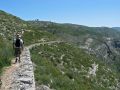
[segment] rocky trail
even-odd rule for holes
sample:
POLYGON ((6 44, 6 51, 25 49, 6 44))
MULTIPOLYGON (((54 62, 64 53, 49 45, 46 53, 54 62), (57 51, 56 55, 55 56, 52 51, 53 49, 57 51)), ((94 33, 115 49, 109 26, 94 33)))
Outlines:
POLYGON ((15 61, 13 58, 12 63, 12 65, 6 68, 5 69, 1 78, 2 84, 1 88, 0 90, 35 90, 35 83, 34 74, 33 65, 32 63, 29 49, 30 49, 35 46, 39 46, 41 44, 50 44, 55 43, 59 43, 62 41, 49 41, 51 42, 46 42, 33 44, 27 47, 26 46, 22 52, 21 57, 21 62, 19 63, 13 63, 15 61))

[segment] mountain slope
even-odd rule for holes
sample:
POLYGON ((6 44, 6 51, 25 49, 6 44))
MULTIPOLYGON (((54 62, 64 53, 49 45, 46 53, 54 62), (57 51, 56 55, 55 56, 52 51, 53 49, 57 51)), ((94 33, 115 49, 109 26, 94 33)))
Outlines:
POLYGON ((35 74, 36 84, 37 84, 39 88, 41 84, 46 85, 50 88, 60 90, 116 90, 120 87, 117 85, 119 81, 117 80, 119 79, 117 73, 113 71, 102 62, 101 62, 94 57, 87 54, 83 50, 73 46, 67 43, 55 43, 53 44, 44 44, 37 47, 35 47, 31 50, 32 58, 33 63, 34 61, 35 70, 35 74))
POLYGON ((15 32, 24 30, 27 26, 27 24, 25 23, 26 22, 21 19, 17 17, 12 15, 0 10, 0 33, 3 37, 8 39, 12 39, 15 32))
POLYGON ((28 21, 28 22, 32 27, 30 28, 33 28, 37 30, 47 31, 54 35, 56 35, 64 40, 68 42, 76 45, 81 48, 85 49, 88 54, 94 55, 102 60, 111 67, 117 70, 118 71, 120 70, 119 65, 119 58, 120 50, 118 49, 120 46, 120 42, 119 40, 120 36, 120 32, 112 28, 104 27, 89 27, 80 25, 70 24, 62 24, 45 21, 41 21, 37 20, 35 21, 28 21))
POLYGON ((0 11, 0 40, 4 42, 0 44, 0 53, 2 53, 2 57, 0 57, 0 69, 1 71, 4 66, 9 65, 10 65, 10 60, 13 56, 12 49, 12 43, 14 32, 19 31, 24 31, 23 36, 24 41, 25 45, 30 45, 36 43, 43 42, 58 41, 65 41, 61 43, 49 44, 37 46, 31 49, 32 61, 34 62, 35 72, 34 72, 36 80, 36 84, 38 87, 42 85, 46 85, 51 88, 59 90, 102 90, 100 89, 109 90, 119 90, 119 80, 120 77, 119 72, 120 69, 119 66, 120 65, 119 60, 120 54, 118 46, 119 46, 119 43, 114 44, 119 38, 120 37, 120 33, 117 31, 113 31, 113 29, 105 27, 90 27, 78 25, 70 24, 61 24, 50 22, 38 21, 25 21, 17 17, 7 13, 3 11, 0 11), (75 86, 73 87, 70 86, 75 86))
POLYGON ((117 30, 120 31, 120 27, 112 27, 112 28, 117 30))
POLYGON ((0 55, 1 53, 0 58, 0 75, 2 71, 2 69, 3 67, 9 65, 10 65, 11 61, 10 61, 12 58, 14 54, 13 55, 12 44, 14 36, 14 33, 17 31, 21 31, 21 30, 26 28, 27 25, 26 25, 25 21, 24 21, 17 17, 5 12, 0 10, 0 43, 1 41, 0 46, 0 55))

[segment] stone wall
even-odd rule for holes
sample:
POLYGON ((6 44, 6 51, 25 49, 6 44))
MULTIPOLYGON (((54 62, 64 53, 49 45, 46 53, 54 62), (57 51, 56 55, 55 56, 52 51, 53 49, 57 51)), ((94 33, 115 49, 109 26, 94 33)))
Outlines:
POLYGON ((21 57, 21 62, 19 67, 13 74, 13 79, 12 83, 11 88, 10 90, 35 90, 35 85, 34 74, 32 62, 31 60, 29 48, 26 47, 23 51, 21 57))

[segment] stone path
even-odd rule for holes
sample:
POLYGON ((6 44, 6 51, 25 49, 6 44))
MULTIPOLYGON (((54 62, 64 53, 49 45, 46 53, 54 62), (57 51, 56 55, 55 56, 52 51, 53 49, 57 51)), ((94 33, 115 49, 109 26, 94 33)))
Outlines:
MULTIPOLYGON (((1 78, 2 82, 2 85, 0 90, 9 90, 9 89, 11 86, 12 77, 12 73, 16 71, 16 70, 19 66, 19 64, 15 64, 11 63, 13 64, 9 67, 5 68, 3 75, 1 78)), ((13 59, 13 61, 14 61, 14 60, 13 59)))
POLYGON ((20 63, 15 64, 11 64, 13 65, 11 66, 7 69, 6 69, 4 74, 3 74, 4 76, 2 78, 2 85, 1 90, 35 90, 35 86, 34 75, 33 66, 31 60, 29 48, 26 47, 23 51, 21 57, 21 63, 19 64, 20 63))
POLYGON ((26 47, 23 52, 21 56, 21 62, 19 68, 17 68, 17 69, 12 75, 13 79, 14 78, 11 84, 11 86, 10 90, 35 90, 35 86, 34 75, 33 67, 31 59, 30 54, 29 48, 26 47))

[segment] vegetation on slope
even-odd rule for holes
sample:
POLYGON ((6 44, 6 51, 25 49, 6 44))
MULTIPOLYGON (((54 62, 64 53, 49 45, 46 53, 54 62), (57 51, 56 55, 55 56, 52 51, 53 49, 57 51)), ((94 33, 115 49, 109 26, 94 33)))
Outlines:
POLYGON ((119 64, 120 66, 119 61, 120 61, 119 58, 120 50, 116 49, 120 47, 120 42, 119 40, 120 36, 120 32, 112 28, 104 27, 89 27, 80 25, 70 24, 63 24, 55 23, 47 21, 42 21, 36 20, 34 21, 28 21, 29 24, 34 28, 39 30, 40 29, 44 31, 47 31, 54 35, 56 35, 64 40, 68 42, 76 45, 81 48, 85 49, 89 54, 93 54, 94 55, 99 59, 101 60, 108 65, 113 69, 113 68, 119 72, 120 71, 119 64))
POLYGON ((0 10, 0 73, 1 75, 2 69, 5 65, 6 66, 10 65, 11 61, 11 59, 14 55, 12 47, 13 38, 14 32, 21 31, 22 29, 26 29, 27 25, 24 21, 17 17, 12 15, 0 10))
POLYGON ((13 52, 11 43, 9 43, 0 36, 0 43, 1 41, 0 46, 0 75, 2 71, 2 68, 5 66, 7 66, 11 64, 11 59, 13 56, 13 52))
POLYGON ((28 45, 40 42, 49 41, 55 40, 56 38, 57 37, 48 32, 39 30, 35 30, 31 29, 33 30, 27 30, 24 32, 23 39, 25 43, 25 45, 28 45))
MULTIPOLYGON (((32 59, 36 66, 35 74, 36 80, 39 85, 44 84, 58 90, 102 90, 100 89, 106 90, 115 89, 117 88, 118 78, 120 75, 108 67, 102 62, 100 58, 96 59, 95 57, 85 53, 84 50, 80 49, 69 44, 62 43, 60 44, 54 44, 42 45, 38 47, 36 47, 31 50, 32 54, 32 59), (93 64, 98 65, 98 70, 96 70, 96 75, 90 74, 90 70, 93 69, 92 65, 95 65, 93 64)), ((102 43, 98 41, 96 43, 96 40, 99 40, 103 42, 107 39, 112 38, 119 38, 119 34, 120 35, 118 31, 113 31, 113 29, 104 27, 98 28, 100 27, 88 27, 79 25, 67 24, 60 24, 49 22, 44 22, 38 21, 26 22, 17 17, 7 13, 3 11, 0 11, 0 41, 3 43, 0 43, 0 74, 2 69, 5 66, 10 65, 10 60, 13 55, 12 46, 12 40, 14 32, 23 30, 25 31, 23 37, 25 45, 29 45, 34 43, 48 41, 57 40, 61 38, 62 36, 62 40, 65 40, 71 43, 77 44, 81 46, 84 46, 87 42, 88 41, 92 39, 96 39, 91 43, 90 44, 93 48, 98 50, 104 50, 104 54, 102 51, 102 55, 106 55, 106 50, 102 47, 102 43)), ((115 62, 118 68, 119 66, 119 53, 117 53, 118 57, 116 57, 115 62)), ((91 48, 87 46, 88 49, 92 49, 91 48)), ((112 60, 109 58, 107 58, 107 60, 112 60)))
POLYGON ((3 37, 8 39, 11 40, 12 40, 14 33, 18 31, 24 30, 28 27, 27 26, 26 22, 17 17, 12 15, 0 10, 0 33, 3 37))
POLYGON ((48 86, 57 90, 112 90, 116 88, 117 82, 117 73, 114 73, 116 72, 110 70, 106 65, 101 62, 99 62, 96 58, 85 53, 83 50, 76 47, 71 46, 73 45, 62 43, 57 43, 55 44, 49 44, 41 45, 32 49, 31 50, 32 60, 35 64, 35 75, 36 83, 40 85, 43 84, 47 85, 48 86), (98 65, 98 68, 95 73, 97 74, 95 75, 89 74, 90 70, 90 68, 93 69, 92 65, 94 64, 98 65))
POLYGON ((28 22, 32 27, 36 29, 40 29, 45 30, 54 34, 58 34, 59 35, 64 34, 62 35, 66 34, 70 34, 69 35, 77 37, 80 36, 80 37, 84 35, 84 36, 89 35, 92 37, 100 38, 105 37, 119 37, 120 33, 120 32, 113 29, 114 28, 102 27, 89 27, 81 25, 69 24, 62 24, 51 22, 45 21, 41 21, 37 20, 35 21, 28 21, 28 22))

